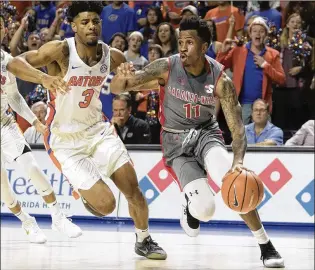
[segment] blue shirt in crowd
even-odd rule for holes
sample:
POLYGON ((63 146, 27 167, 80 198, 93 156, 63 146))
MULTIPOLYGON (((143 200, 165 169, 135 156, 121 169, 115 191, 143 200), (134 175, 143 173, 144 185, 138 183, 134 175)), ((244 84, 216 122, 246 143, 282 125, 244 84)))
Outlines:
POLYGON ((273 22, 278 30, 281 28, 282 20, 282 16, 280 12, 278 10, 274 9, 268 9, 270 10, 258 11, 254 11, 250 13, 246 16, 246 21, 245 25, 247 25, 247 22, 250 17, 255 16, 253 15, 259 16, 265 19, 267 23, 273 22))
POLYGON ((120 32, 126 35, 129 31, 130 32, 137 30, 137 26, 135 13, 133 9, 128 6, 127 4, 123 3, 120 9, 113 9, 112 5, 108 5, 104 7, 101 15, 102 23, 102 37, 104 42, 108 44, 111 38, 115 33, 120 32))
POLYGON ((38 30, 42 29, 43 28, 49 28, 54 20, 56 11, 56 7, 52 4, 54 3, 50 3, 50 5, 46 8, 42 8, 42 6, 40 4, 35 7, 34 9, 36 13, 36 26, 38 30))
MULTIPOLYGON (((244 72, 243 79, 242 87, 239 99, 241 104, 252 104, 256 99, 261 98, 262 98, 262 91, 263 73, 263 69, 256 65, 254 61, 254 54, 251 50, 251 42, 246 43, 246 47, 248 50, 244 72)), ((263 56, 266 51, 265 47, 260 53, 259 56, 263 56)))
POLYGON ((245 131, 247 139, 247 143, 250 144, 254 144, 262 142, 266 140, 273 140, 276 144, 277 145, 283 145, 283 131, 268 121, 264 129, 263 130, 260 134, 261 135, 256 136, 255 127, 255 123, 251 123, 251 124, 245 126, 245 131))

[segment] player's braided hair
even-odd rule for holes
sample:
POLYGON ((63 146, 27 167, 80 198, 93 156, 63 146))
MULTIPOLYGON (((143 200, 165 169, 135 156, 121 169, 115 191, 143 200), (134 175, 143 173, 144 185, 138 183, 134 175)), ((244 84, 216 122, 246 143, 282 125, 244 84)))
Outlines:
POLYGON ((101 1, 73 1, 71 5, 69 7, 67 13, 67 20, 70 22, 72 22, 76 16, 80 13, 85 12, 94 12, 100 15, 103 9, 103 6, 101 1))
POLYGON ((211 40, 211 32, 205 20, 201 19, 200 19, 196 16, 192 16, 187 18, 186 18, 181 21, 180 24, 179 30, 181 31, 192 30, 196 30, 199 37, 205 42, 209 44, 211 40))

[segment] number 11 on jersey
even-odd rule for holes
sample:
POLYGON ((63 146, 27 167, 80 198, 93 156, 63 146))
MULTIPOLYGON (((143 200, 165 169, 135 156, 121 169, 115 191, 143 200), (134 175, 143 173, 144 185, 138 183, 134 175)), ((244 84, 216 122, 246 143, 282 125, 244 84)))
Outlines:
POLYGON ((187 103, 183 105, 183 106, 185 110, 186 118, 196 118, 200 117, 200 105, 192 105, 191 103, 187 103))

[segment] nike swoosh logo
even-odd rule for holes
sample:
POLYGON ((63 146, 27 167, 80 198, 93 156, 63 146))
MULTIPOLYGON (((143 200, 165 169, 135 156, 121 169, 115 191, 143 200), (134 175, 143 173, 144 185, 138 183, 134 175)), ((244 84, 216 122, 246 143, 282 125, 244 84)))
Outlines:
POLYGON ((138 248, 142 253, 147 254, 148 253, 148 249, 146 248, 138 248))
POLYGON ((81 67, 79 66, 77 67, 73 66, 72 65, 72 69, 76 69, 81 67))
POLYGON ((239 205, 236 195, 236 187, 234 184, 234 201, 233 205, 236 207, 240 206, 239 205))

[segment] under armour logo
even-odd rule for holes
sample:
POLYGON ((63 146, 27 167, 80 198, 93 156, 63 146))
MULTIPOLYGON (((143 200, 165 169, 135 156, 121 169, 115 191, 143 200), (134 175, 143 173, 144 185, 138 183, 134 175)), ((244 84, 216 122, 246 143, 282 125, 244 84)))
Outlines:
POLYGON ((199 194, 197 189, 196 191, 195 189, 195 192, 189 192, 190 196, 193 196, 193 194, 199 194))

